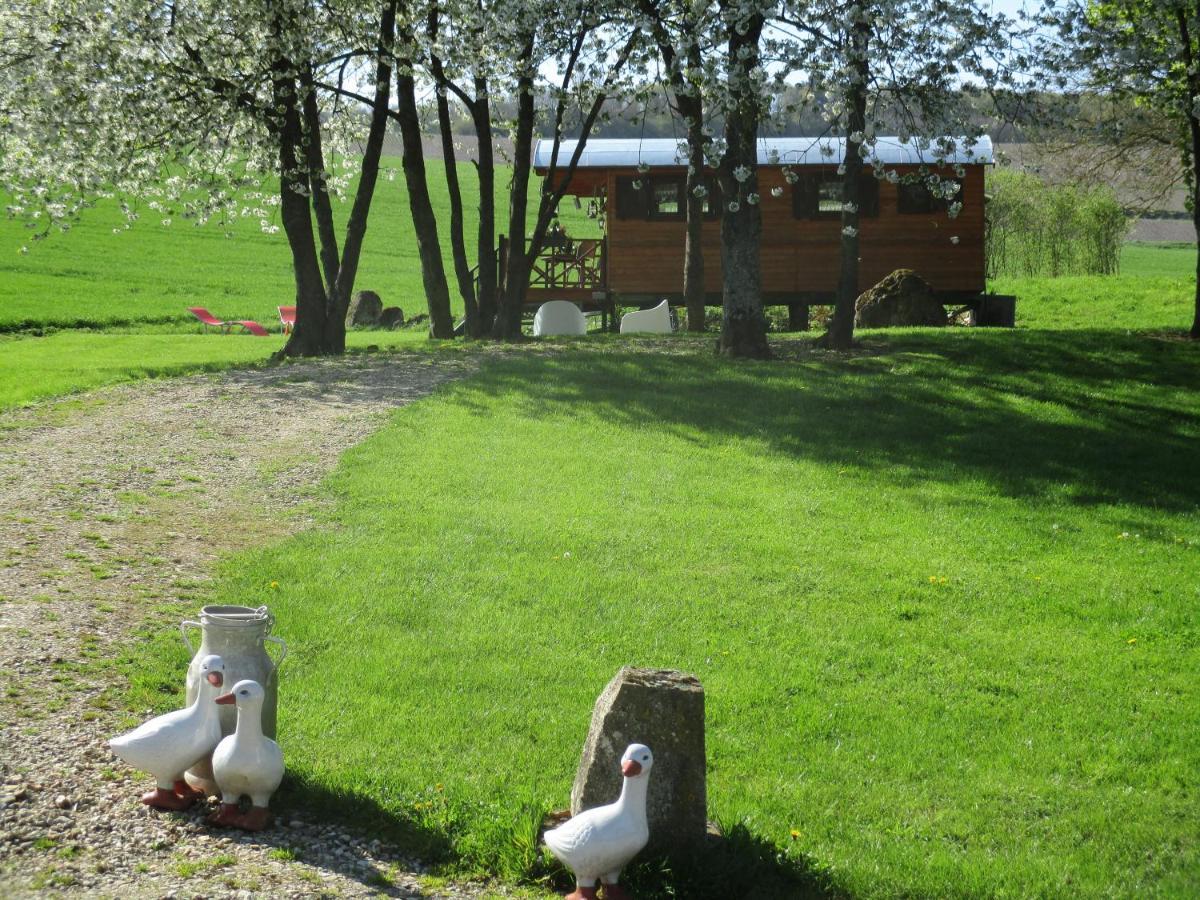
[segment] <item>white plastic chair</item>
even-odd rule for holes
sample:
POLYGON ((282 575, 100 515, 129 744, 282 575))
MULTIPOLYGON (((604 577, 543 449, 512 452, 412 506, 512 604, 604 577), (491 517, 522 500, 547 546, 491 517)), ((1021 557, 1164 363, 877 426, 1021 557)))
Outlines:
POLYGON ((573 302, 562 300, 551 300, 542 304, 536 312, 533 325, 533 336, 585 335, 587 331, 587 324, 585 316, 573 302))
POLYGON ((659 305, 651 309, 631 312, 622 316, 620 327, 620 333, 624 334, 633 333, 646 333, 667 334, 672 332, 672 327, 669 303, 665 298, 659 305))

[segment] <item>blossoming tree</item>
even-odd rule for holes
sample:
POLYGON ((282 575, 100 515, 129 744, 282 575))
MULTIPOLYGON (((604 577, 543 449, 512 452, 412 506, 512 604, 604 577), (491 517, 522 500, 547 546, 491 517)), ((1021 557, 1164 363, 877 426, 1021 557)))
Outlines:
POLYGON ((778 20, 791 36, 790 65, 809 79, 808 101, 818 106, 831 134, 845 136, 845 153, 837 162, 842 181, 842 224, 840 272, 834 313, 822 342, 833 349, 848 349, 852 342, 855 302, 859 292, 859 235, 862 175, 869 169, 876 178, 898 181, 896 172, 888 169, 874 153, 879 131, 886 127, 895 128, 903 142, 913 141, 922 149, 927 167, 921 176, 932 195, 944 199, 951 219, 961 210, 957 181, 945 174, 943 164, 954 151, 971 148, 983 128, 964 96, 972 77, 989 86, 1008 75, 1003 66, 1009 21, 971 0, 783 0, 778 20))
MULTIPOLYGON (((1036 21, 1042 28, 1034 59, 1053 88, 1077 96, 1085 92, 1109 102, 1092 104, 1100 113, 1088 117, 1093 142, 1115 146, 1128 145, 1131 138, 1144 146, 1167 142, 1176 149, 1187 192, 1187 204, 1198 238, 1200 234, 1200 5, 1194 0, 1060 0, 1046 3, 1036 21), (1143 111, 1169 127, 1165 130, 1147 130, 1136 136, 1125 126, 1129 109, 1143 111)), ((1200 259, 1198 263, 1190 338, 1200 341, 1200 259)))

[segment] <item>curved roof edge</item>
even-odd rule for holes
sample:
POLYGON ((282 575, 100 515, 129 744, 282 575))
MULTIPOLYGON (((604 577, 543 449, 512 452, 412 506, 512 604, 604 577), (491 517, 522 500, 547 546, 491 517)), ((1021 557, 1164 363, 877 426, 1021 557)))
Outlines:
MULTIPOLYGON (((678 167, 686 165, 686 142, 669 139, 591 139, 586 142, 578 164, 580 168, 633 168, 643 164, 653 167, 678 167)), ((759 138, 758 143, 758 165, 832 165, 842 163, 845 151, 846 138, 824 137, 820 138, 759 138)), ((877 160, 886 165, 933 163, 938 161, 937 143, 903 142, 896 136, 878 137, 868 162, 877 160)), ((993 162, 993 146, 989 137, 984 136, 971 143, 964 137, 952 138, 955 149, 943 161, 950 164, 989 164, 993 162)), ((538 170, 549 167, 553 141, 539 138, 534 148, 533 164, 538 170)), ((578 140, 562 140, 558 155, 558 165, 568 166, 578 140)))

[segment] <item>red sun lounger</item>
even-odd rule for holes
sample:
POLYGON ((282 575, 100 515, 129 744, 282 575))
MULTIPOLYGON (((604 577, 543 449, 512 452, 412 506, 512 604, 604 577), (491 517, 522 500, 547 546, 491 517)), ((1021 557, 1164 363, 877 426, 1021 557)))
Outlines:
POLYGON ((204 326, 217 328, 224 333, 229 333, 232 327, 236 325, 257 336, 269 336, 267 330, 257 323, 251 320, 235 320, 227 321, 216 319, 206 308, 200 307, 193 307, 186 310, 194 315, 204 326))
POLYGON ((293 330, 296 319, 296 306, 279 306, 277 307, 280 320, 282 333, 289 333, 293 330))
POLYGON ((231 323, 216 319, 206 308, 198 307, 187 308, 187 311, 194 315, 205 326, 217 328, 223 332, 228 332, 231 323))

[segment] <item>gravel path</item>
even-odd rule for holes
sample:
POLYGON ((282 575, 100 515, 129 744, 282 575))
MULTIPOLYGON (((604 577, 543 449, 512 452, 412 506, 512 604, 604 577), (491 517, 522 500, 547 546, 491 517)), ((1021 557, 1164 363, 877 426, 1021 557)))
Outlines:
POLYGON ((68 894, 134 897, 482 896, 484 889, 470 885, 421 890, 418 865, 376 840, 311 821, 284 821, 259 835, 213 833, 201 824, 202 811, 168 815, 147 809, 136 799, 150 781, 117 761, 104 743, 125 724, 108 685, 76 663, 82 656, 100 660, 150 614, 168 625, 197 609, 219 555, 279 537, 302 526, 317 500, 313 488, 344 451, 379 427, 388 412, 475 368, 471 360, 398 356, 350 358, 118 386, 74 399, 0 415, 0 793, 0 896, 68 894))

